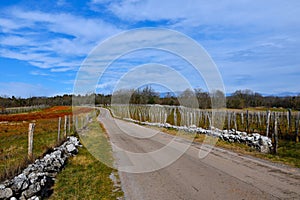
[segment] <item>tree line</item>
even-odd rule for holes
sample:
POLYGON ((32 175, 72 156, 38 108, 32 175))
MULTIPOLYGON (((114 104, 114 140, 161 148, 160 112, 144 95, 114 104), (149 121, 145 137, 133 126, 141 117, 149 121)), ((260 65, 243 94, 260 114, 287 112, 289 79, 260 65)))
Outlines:
MULTIPOLYGON (((132 93, 130 103, 135 104, 150 104, 173 105, 180 105, 178 98, 179 99, 193 99, 190 97, 195 97, 198 101, 199 108, 203 109, 207 109, 211 108, 211 96, 213 95, 218 98, 224 98, 225 94, 220 91, 216 91, 211 94, 199 88, 193 90, 187 89, 179 94, 175 95, 171 93, 167 93, 163 96, 160 95, 160 93, 156 92, 150 87, 146 87, 142 90, 130 91, 123 91, 126 92, 132 93)), ((245 90, 238 90, 226 97, 226 107, 231 108, 240 109, 252 107, 283 108, 298 110, 300 110, 300 94, 296 96, 286 96, 282 97, 276 96, 264 96, 259 93, 247 89, 245 90)))
MULTIPOLYGON (((132 104, 150 104, 173 105, 177 106, 182 104, 179 99, 197 99, 197 106, 202 109, 208 109, 212 107, 211 98, 212 95, 222 98, 226 95, 220 91, 216 91, 212 94, 209 93, 199 88, 192 90, 188 89, 178 94, 170 93, 164 93, 163 95, 148 86, 144 88, 136 90, 120 90, 113 93, 113 95, 96 94, 82 95, 76 95, 76 96, 68 94, 51 97, 37 97, 23 98, 12 96, 13 97, 4 96, 0 97, 0 109, 3 109, 13 107, 20 107, 42 105, 54 106, 57 105, 72 105, 72 100, 74 96, 77 99, 90 97, 94 98, 96 104, 109 105, 113 100, 113 103, 119 103, 128 102, 132 104)), ((240 109, 251 107, 265 107, 269 108, 276 107, 288 108, 296 110, 300 110, 300 94, 296 96, 287 96, 283 97, 275 96, 265 96, 247 89, 248 90, 238 90, 226 97, 226 107, 240 109)), ((196 102, 186 101, 192 105, 196 102)), ((189 107, 188 103, 186 106, 189 107)))
POLYGON ((61 96, 59 95, 52 97, 32 97, 26 98, 16 97, 14 96, 10 97, 4 96, 0 97, 0 110, 2 107, 2 109, 14 107, 19 107, 36 106, 40 105, 55 106, 71 106, 73 98, 75 97, 78 99, 82 98, 82 99, 93 96, 95 99, 95 103, 98 104, 106 104, 106 105, 110 103, 111 95, 95 94, 83 95, 85 96, 77 95, 72 95, 66 94, 61 96))

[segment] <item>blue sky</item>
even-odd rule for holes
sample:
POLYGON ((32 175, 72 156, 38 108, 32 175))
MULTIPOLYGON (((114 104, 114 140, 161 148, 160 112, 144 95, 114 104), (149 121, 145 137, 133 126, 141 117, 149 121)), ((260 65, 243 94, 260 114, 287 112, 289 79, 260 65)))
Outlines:
MULTIPOLYGON (((300 93, 300 0, 267 0, 263 1, 253 0, 198 1, 188 0, 147 0, 143 1, 137 0, 110 1, 106 0, 77 1, 59 0, 48 1, 26 0, 22 1, 6 0, 0 2, 0 60, 1 66, 0 95, 28 97, 29 96, 50 96, 67 93, 72 93, 77 71, 89 52, 104 40, 114 35, 130 29, 149 27, 169 28, 183 33, 195 40, 206 49, 218 67, 222 76, 227 94, 239 89, 250 89, 265 94, 279 94, 285 92, 300 93)), ((135 63, 142 64, 153 60, 174 66, 189 79, 193 87, 203 87, 197 81, 193 74, 182 62, 172 58, 164 53, 149 52, 137 53, 117 61, 98 84, 97 92, 108 93, 112 90, 119 77, 131 68, 135 63), (143 60, 134 60, 133 55, 143 60)))

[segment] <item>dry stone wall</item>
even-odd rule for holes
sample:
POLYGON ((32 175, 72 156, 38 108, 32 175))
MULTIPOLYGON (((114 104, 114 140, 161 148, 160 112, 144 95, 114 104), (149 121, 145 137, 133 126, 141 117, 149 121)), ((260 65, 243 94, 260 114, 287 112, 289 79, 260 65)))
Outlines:
POLYGON ((0 199, 7 199, 14 200, 19 199, 23 200, 28 199, 36 200, 40 199, 49 195, 50 188, 54 183, 55 177, 62 169, 65 165, 68 158, 78 153, 78 147, 81 146, 79 140, 75 137, 72 136, 67 138, 66 142, 65 142, 60 146, 54 149, 54 151, 46 155, 42 158, 37 160, 32 164, 22 171, 22 173, 10 180, 5 181, 2 183, 0 183, 0 199))

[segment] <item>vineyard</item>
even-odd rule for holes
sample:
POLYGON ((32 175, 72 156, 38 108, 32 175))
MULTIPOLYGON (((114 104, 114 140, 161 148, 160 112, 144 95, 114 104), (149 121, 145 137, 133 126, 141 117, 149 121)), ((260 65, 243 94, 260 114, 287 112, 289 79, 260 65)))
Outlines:
POLYGON ((43 105, 39 105, 35 106, 22 107, 8 108, 0 107, 0 114, 13 114, 24 113, 29 112, 36 111, 47 108, 49 106, 43 105))
POLYGON ((75 125, 78 128, 83 126, 86 121, 86 115, 93 109, 89 108, 78 108, 72 112, 72 107, 68 106, 57 106, 49 108, 28 113, 16 114, 4 114, 0 115, 0 180, 3 180, 16 174, 22 170, 29 162, 41 156, 48 151, 62 142, 67 134, 69 135, 73 133, 75 129, 75 125), (30 123, 34 123, 35 125, 33 137, 33 157, 28 160, 28 128, 30 123))
POLYGON ((114 115, 120 118, 128 118, 140 121, 141 122, 148 122, 165 124, 166 123, 173 125, 191 127, 189 126, 194 126, 209 129, 212 125, 212 116, 215 115, 224 122, 218 127, 227 130, 237 130, 249 133, 258 133, 262 135, 271 137, 276 125, 276 130, 280 139, 294 140, 298 140, 299 132, 299 124, 300 112, 288 110, 278 109, 267 110, 267 109, 236 110, 232 109, 215 110, 193 109, 180 106, 146 105, 113 105, 111 109, 114 115))

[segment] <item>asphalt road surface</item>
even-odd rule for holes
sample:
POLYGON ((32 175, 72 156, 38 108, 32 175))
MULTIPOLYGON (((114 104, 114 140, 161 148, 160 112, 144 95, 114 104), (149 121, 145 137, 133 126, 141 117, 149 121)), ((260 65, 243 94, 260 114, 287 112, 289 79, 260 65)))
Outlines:
POLYGON ((276 164, 248 156, 239 155, 230 151, 219 148, 214 148, 203 160, 198 157, 201 145, 193 143, 182 156, 176 157, 180 151, 175 149, 186 142, 184 139, 176 139, 176 145, 173 146, 166 150, 167 154, 161 153, 161 158, 156 158, 154 154, 148 154, 164 147, 174 140, 174 136, 159 132, 156 130, 112 118, 108 110, 101 108, 99 119, 103 124, 107 131, 113 146, 114 154, 116 165, 119 169, 120 178, 125 195, 125 199, 134 200, 150 200, 203 199, 300 199, 300 170, 298 169, 276 164), (173 163, 161 169, 159 169, 170 157, 178 158, 173 163), (136 173, 144 170, 147 172, 141 173, 136 173))

